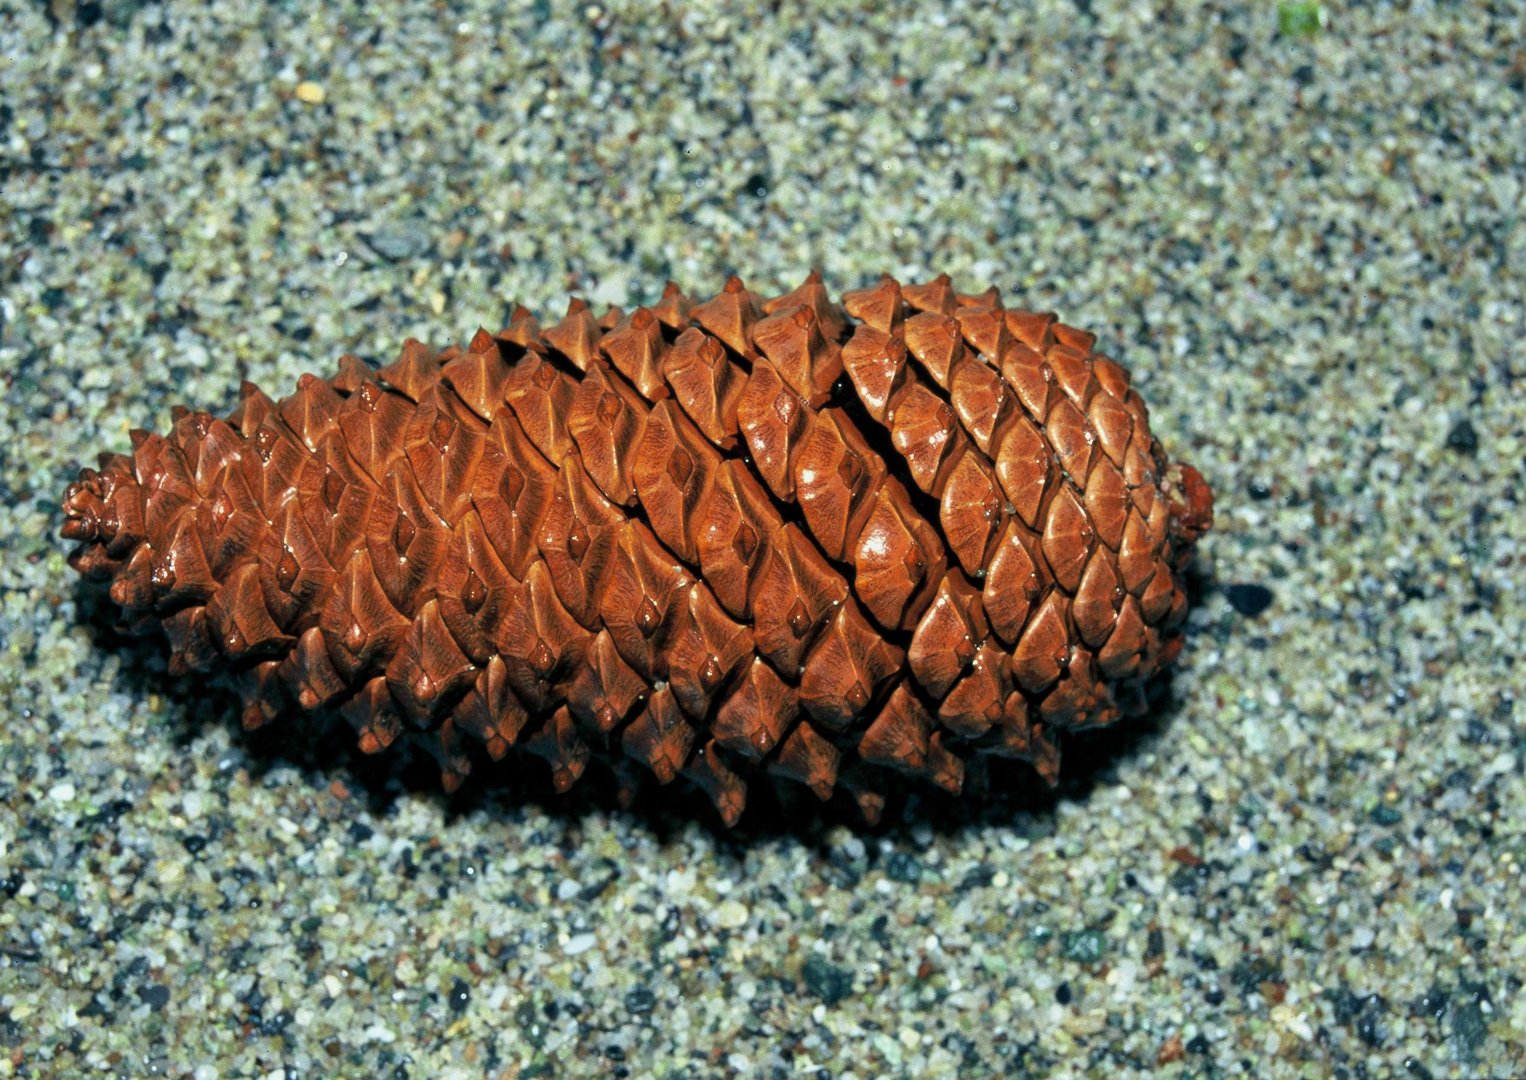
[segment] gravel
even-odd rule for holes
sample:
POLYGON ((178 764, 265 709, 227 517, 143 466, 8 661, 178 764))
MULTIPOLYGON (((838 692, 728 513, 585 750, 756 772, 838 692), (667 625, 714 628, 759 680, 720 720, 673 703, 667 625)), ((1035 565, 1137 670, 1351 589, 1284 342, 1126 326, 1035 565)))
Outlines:
POLYGON ((1038 2, 1019 17, 967 1, 900 8, 423 4, 316 6, 48 1, 0 7, 0 712, 0 1076, 780 1076, 1181 1074, 1502 1076, 1526 1070, 1523 587, 1523 81, 1517 5, 1280 4, 1213 8, 1038 2), (554 318, 574 291, 599 304, 655 301, 666 278, 706 293, 734 269, 765 294, 794 285, 816 265, 834 289, 949 272, 967 292, 997 284, 1009 302, 1059 311, 1132 369, 1170 451, 1200 467, 1219 495, 1219 523, 1204 546, 1188 650, 1150 722, 1072 743, 1059 792, 1018 791, 981 805, 922 798, 875 832, 828 811, 721 831, 693 804, 617 810, 596 795, 557 801, 530 784, 443 798, 423 765, 368 761, 332 739, 243 736, 229 702, 167 677, 158 653, 113 637, 98 598, 77 587, 57 535, 60 493, 75 469, 183 403, 226 411, 246 377, 277 393, 348 352, 386 361, 410 334, 442 345, 503 324, 513 301, 554 318))

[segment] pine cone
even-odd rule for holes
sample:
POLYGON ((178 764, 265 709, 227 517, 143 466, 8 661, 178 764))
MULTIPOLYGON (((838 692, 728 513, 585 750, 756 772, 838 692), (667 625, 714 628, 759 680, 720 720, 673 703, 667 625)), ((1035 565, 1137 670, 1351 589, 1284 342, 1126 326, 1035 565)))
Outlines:
POLYGON ((624 799, 648 772, 664 785, 681 775, 705 789, 728 825, 742 813, 749 778, 785 777, 825 799, 841 784, 873 821, 896 774, 923 778, 956 794, 984 755, 1024 759, 1053 784, 1061 731, 1106 724, 1144 708, 1143 684, 1178 653, 1186 601, 1180 574, 1212 516, 1210 490, 1191 466, 1169 464, 1125 371, 1052 315, 1003 308, 997 292, 956 294, 947 277, 907 288, 888 277, 833 304, 815 273, 789 294, 762 301, 733 276, 719 295, 696 305, 670 283, 657 306, 597 318, 580 299, 549 329, 519 308, 506 329, 436 353, 413 339, 379 372, 346 355, 330 380, 307 376, 279 403, 247 383, 228 421, 177 408, 169 437, 133 431, 131 455, 105 454, 66 491, 64 537, 81 542, 69 561, 83 575, 107 579, 131 629, 164 627, 174 672, 221 672, 243 696, 245 726, 260 727, 290 707, 337 706, 374 753, 411 728, 428 733, 449 790, 469 772, 475 743, 496 759, 517 746, 547 759, 558 791, 573 785, 596 755, 610 765, 624 799))

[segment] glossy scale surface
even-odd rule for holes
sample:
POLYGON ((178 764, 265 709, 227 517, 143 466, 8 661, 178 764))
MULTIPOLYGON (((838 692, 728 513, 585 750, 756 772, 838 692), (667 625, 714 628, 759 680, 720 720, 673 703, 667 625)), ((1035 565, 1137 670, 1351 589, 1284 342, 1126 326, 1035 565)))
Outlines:
POLYGON ((470 773, 473 743, 496 759, 516 746, 546 759, 559 791, 576 782, 596 757, 610 765, 622 795, 682 776, 705 790, 728 825, 742 814, 749 781, 761 775, 804 785, 823 800, 842 787, 873 822, 898 774, 960 792, 969 768, 987 755, 1026 759, 1047 783, 1057 777, 1060 732, 1110 723, 1144 707, 1143 685, 1178 653, 1186 602, 1181 573, 1212 517, 1212 494, 1193 468, 1168 461, 1124 368, 1094 349, 1095 338, 1048 315, 1005 307, 997 291, 957 293, 947 276, 905 287, 889 277, 833 300, 815 272, 789 294, 763 299, 733 276, 715 297, 695 303, 670 282, 657 305, 596 317, 581 299, 545 329, 521 308, 504 330, 437 353, 414 339, 379 372, 348 355, 330 380, 307 376, 280 402, 249 385, 227 421, 179 408, 168 436, 134 431, 132 454, 106 454, 66 492, 64 536, 81 542, 70 562, 83 574, 106 579, 128 626, 167 634, 173 670, 218 672, 243 694, 245 726, 262 726, 290 708, 338 707, 368 753, 382 750, 408 728, 428 731, 448 789, 470 773))

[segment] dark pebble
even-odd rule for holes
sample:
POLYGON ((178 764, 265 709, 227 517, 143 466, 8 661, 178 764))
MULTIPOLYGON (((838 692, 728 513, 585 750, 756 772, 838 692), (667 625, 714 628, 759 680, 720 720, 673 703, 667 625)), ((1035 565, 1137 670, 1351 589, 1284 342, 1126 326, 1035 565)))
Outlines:
POLYGON ((1232 608, 1238 613, 1247 617, 1255 617, 1268 608, 1273 600, 1273 592, 1263 585, 1238 583, 1229 585, 1225 589, 1225 595, 1232 608))
POLYGON ((580 901, 586 902, 596 899, 620 878, 620 868, 608 859, 604 859, 600 862, 605 866, 608 872, 599 879, 584 886, 580 889, 578 896, 580 901))
POLYGON ((1389 826, 1399 823, 1402 819, 1402 814, 1394 808, 1389 806, 1380 804, 1371 811, 1371 820, 1378 825, 1389 826))
POLYGON ((852 990, 852 981, 850 973, 817 955, 812 955, 806 961, 803 967, 802 974, 808 990, 826 1004, 832 1006, 849 996, 852 990))
POLYGON ((1202 877, 1192 868, 1184 867, 1177 870, 1170 879, 1171 887, 1184 895, 1196 895, 1201 887, 1202 877))
POLYGON ((1186 1049, 1190 1052, 1196 1054, 1203 1054, 1207 1053, 1210 1044, 1204 1035, 1200 1033, 1190 1040, 1186 1045, 1186 1049))
POLYGON ((91 825, 115 825, 133 806, 131 799, 113 799, 84 820, 91 825))
POLYGON ((1058 1003, 1062 1005, 1069 1005, 1073 997, 1069 982, 1062 982, 1055 992, 1055 998, 1058 1003))
POLYGON ((470 1001, 470 987, 466 982, 458 977, 454 979, 448 998, 448 1003, 451 1011, 458 1014, 465 1010, 470 1001))
POLYGON ((1478 438, 1476 430, 1468 419, 1462 419, 1453 425, 1446 438, 1446 444, 1449 449, 1470 456, 1475 455, 1478 447, 1478 438))
POLYGON ((911 883, 918 882, 921 877, 921 865, 916 858, 904 852, 897 851, 891 854, 886 863, 885 873, 892 880, 905 883, 911 883))
POLYGON ((152 984, 138 989, 138 995, 143 1002, 156 1011, 169 1002, 170 994, 168 987, 160 984, 152 984))
POLYGON ((1248 485, 1248 493, 1251 498, 1256 501, 1264 501, 1271 497, 1272 492, 1270 486, 1264 482, 1259 480, 1252 480, 1248 485))
POLYGON ((960 882, 959 889, 961 893, 976 888, 990 887, 995 875, 995 869, 988 866, 980 866, 969 871, 960 882))
POLYGON ((1261 985, 1268 982, 1277 983, 1283 981, 1282 971, 1271 961, 1264 957, 1258 956, 1240 960, 1231 971, 1231 977, 1239 991, 1243 995, 1259 992, 1261 985))
POLYGON ((655 994, 647 988, 639 987, 628 992, 625 996, 625 1007, 631 1013, 637 1015, 646 1015, 652 1012, 656 1001, 655 994))
POLYGON ((1452 1033, 1458 1055, 1462 1060, 1471 1061, 1487 1035, 1487 1025, 1481 1008, 1477 1001, 1470 1000, 1454 1008, 1451 1013, 1451 1023, 1452 1033))
POLYGON ((538 1049, 544 1044, 547 1032, 546 1028, 537 1012, 533 1001, 525 998, 515 1009, 515 1019, 519 1026, 520 1032, 525 1041, 533 1048, 538 1049))
POLYGON ((1418 1017, 1428 1016, 1438 1021, 1442 1019, 1447 1012, 1449 1001, 1449 993, 1439 986, 1432 986, 1429 990, 1415 1000, 1411 1007, 1411 1015, 1418 1017))

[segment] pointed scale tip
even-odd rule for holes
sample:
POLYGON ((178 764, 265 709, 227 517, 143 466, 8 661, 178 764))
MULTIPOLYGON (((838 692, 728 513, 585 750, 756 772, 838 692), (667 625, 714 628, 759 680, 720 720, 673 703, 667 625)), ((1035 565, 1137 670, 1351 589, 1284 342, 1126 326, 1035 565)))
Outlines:
POLYGON ((66 519, 61 528, 60 532, 62 537, 67 540, 78 541, 90 541, 96 539, 98 532, 98 525, 93 515, 86 515, 81 512, 81 516, 71 516, 66 519))

